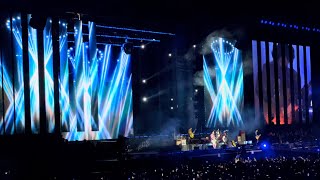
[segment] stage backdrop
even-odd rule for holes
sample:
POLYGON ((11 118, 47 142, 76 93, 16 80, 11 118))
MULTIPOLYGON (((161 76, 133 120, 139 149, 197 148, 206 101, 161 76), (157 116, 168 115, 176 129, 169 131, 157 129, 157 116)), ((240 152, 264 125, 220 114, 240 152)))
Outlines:
POLYGON ((238 128, 243 127, 243 122, 241 113, 243 106, 243 71, 241 53, 235 46, 235 41, 217 37, 212 39, 211 48, 211 53, 203 57, 204 84, 205 86, 204 90, 206 126, 208 128, 238 128))
POLYGON ((254 95, 256 116, 257 120, 264 119, 266 124, 288 124, 312 122, 313 114, 312 104, 311 69, 310 47, 292 44, 283 44, 271 42, 252 40, 252 47, 253 72, 254 82, 254 95))
MULTIPOLYGON (((132 80, 130 54, 126 54, 121 47, 97 42, 96 37, 96 24, 92 22, 75 21, 68 33, 68 24, 62 18, 59 22, 60 65, 59 76, 59 99, 62 136, 69 140, 89 140, 112 139, 118 138, 119 135, 128 136, 133 133, 132 92, 131 84, 132 80)), ((32 19, 31 15, 21 17, 20 13, 10 14, 0 14, 1 27, 0 32, 0 97, 0 134, 13 134, 25 132, 25 108, 30 108, 31 132, 35 134, 40 133, 40 113, 38 65, 41 58, 38 58, 38 50, 43 48, 45 93, 46 129, 47 133, 53 133, 56 125, 54 114, 54 82, 53 71, 54 67, 52 41, 52 20, 48 17, 43 32, 43 47, 39 48, 37 30, 30 26, 22 27, 22 17, 28 22, 32 19), (28 43, 22 42, 22 32, 25 27, 28 32, 28 43), (23 48, 28 48, 28 60, 23 58, 23 48), (29 69, 28 82, 24 82, 24 76, 27 68, 29 69), (28 83, 30 87, 30 92, 24 92, 24 83, 28 83), (25 100, 25 93, 30 93, 30 99, 25 100), (30 107, 25 107, 25 101, 30 101, 30 107), (29 67, 24 67, 24 61, 28 61, 29 67)))
MULTIPOLYGON (((74 29, 74 33, 65 34, 61 30, 60 49, 61 58, 60 77, 60 106, 64 108, 61 110, 63 127, 69 132, 64 132, 63 135, 66 139, 74 140, 93 139, 97 140, 102 139, 118 138, 119 135, 128 136, 132 131, 133 116, 132 113, 132 91, 131 84, 132 80, 130 56, 119 47, 112 46, 107 44, 100 46, 101 50, 97 48, 96 37, 95 33, 96 31, 95 23, 91 22, 85 25, 80 21, 76 21, 74 29), (87 28, 89 42, 84 42, 84 38, 83 28, 87 28), (69 40, 73 40, 74 44, 67 51, 65 45, 69 40)), ((60 23, 61 29, 66 28, 65 23, 60 23)))

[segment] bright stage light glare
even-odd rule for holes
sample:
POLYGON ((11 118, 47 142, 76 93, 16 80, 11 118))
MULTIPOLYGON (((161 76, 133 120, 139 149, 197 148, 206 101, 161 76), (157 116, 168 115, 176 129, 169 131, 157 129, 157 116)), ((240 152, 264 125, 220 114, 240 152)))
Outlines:
POLYGON ((144 97, 142 98, 143 102, 147 102, 148 98, 147 100, 147 97, 144 97))
POLYGON ((173 110, 173 107, 171 107, 171 110, 173 110))
POLYGON ((171 98, 171 101, 173 101, 173 98, 171 98))
POLYGON ((146 81, 145 78, 144 80, 143 78, 142 83, 144 83, 145 85, 146 81))
POLYGON ((173 54, 169 53, 168 56, 171 57, 172 55, 173 54))
POLYGON ((144 49, 145 47, 144 43, 143 45, 142 43, 141 48, 144 49))
POLYGON ((193 45, 193 48, 196 48, 196 45, 193 45))
POLYGON ((198 92, 198 89, 195 89, 195 92, 198 92))

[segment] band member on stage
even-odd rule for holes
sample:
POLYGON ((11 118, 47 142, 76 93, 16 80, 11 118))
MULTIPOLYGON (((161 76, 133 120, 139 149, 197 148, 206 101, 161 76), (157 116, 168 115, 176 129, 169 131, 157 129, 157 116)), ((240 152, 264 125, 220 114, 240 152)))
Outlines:
POLYGON ((221 138, 222 138, 219 128, 216 132, 216 138, 218 142, 221 138))
POLYGON ((228 145, 228 130, 225 130, 223 133, 222 138, 222 142, 223 140, 224 145, 228 145))
POLYGON ((216 137, 215 135, 216 141, 216 148, 220 148, 220 142, 222 141, 222 137, 221 133, 219 129, 217 129, 215 133, 216 137))
POLYGON ((210 136, 212 145, 215 150, 217 146, 216 134, 215 136, 215 131, 213 130, 210 136))
POLYGON ((255 132, 256 144, 260 143, 259 142, 259 138, 260 140, 261 135, 258 129, 256 129, 255 132))
POLYGON ((191 127, 190 129, 189 127, 188 134, 190 139, 193 139, 194 138, 194 134, 196 130, 196 128, 193 132, 191 127))

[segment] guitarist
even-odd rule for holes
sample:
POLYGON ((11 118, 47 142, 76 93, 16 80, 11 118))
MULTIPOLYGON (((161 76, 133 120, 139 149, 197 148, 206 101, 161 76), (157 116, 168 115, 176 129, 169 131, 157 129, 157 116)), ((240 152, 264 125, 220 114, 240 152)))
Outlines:
POLYGON ((194 144, 195 142, 195 138, 194 140, 195 135, 194 134, 196 130, 196 128, 193 132, 191 127, 190 129, 189 127, 188 131, 189 139, 189 144, 194 144))
POLYGON ((194 134, 196 130, 196 128, 193 132, 191 127, 188 131, 188 134, 190 139, 194 139, 194 134))
POLYGON ((256 144, 260 143, 259 142, 259 140, 261 136, 261 134, 260 134, 258 129, 256 129, 255 132, 256 144))

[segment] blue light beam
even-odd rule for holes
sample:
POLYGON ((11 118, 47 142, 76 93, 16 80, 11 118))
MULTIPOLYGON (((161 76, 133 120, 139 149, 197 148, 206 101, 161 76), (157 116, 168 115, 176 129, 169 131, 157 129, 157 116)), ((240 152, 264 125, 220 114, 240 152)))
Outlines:
POLYGON ((243 123, 241 115, 241 112, 243 104, 243 71, 242 62, 239 50, 234 47, 233 43, 226 40, 222 38, 215 38, 211 44, 211 48, 213 53, 213 62, 212 62, 204 57, 203 70, 204 68, 204 81, 206 89, 210 96, 210 104, 211 106, 209 116, 206 122, 206 126, 210 128, 213 127, 228 127, 232 125, 234 127, 242 127, 243 123), (216 67, 209 67, 208 64, 210 65, 214 64, 216 67), (215 79, 215 84, 212 83, 215 79))

